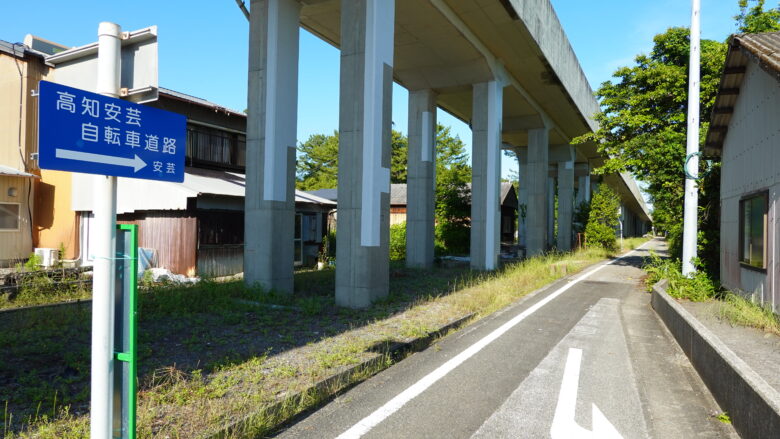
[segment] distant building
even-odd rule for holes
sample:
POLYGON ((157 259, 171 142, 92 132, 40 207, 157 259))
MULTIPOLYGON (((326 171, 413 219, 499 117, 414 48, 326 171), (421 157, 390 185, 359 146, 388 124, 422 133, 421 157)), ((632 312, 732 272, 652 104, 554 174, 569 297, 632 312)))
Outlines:
POLYGON ((743 292, 780 313, 780 271, 778 251, 780 242, 780 144, 780 32, 736 36, 731 39, 706 141, 706 152, 722 155, 720 236, 721 254, 721 280, 723 285, 731 290, 743 292))
MULTIPOLYGON (((508 182, 502 182, 500 194, 501 212, 501 242, 506 243, 510 243, 515 240, 515 236, 518 207, 518 199, 516 191, 513 185, 508 182)), ((400 224, 406 222, 407 214, 407 184, 391 184, 390 199, 390 225, 400 224)), ((321 190, 310 191, 311 194, 336 202, 337 200, 337 189, 319 189, 321 190)))
MULTIPOLYGON (((185 180, 182 184, 123 178, 118 179, 118 222, 139 224, 139 246, 155 250, 157 265, 188 276, 223 276, 243 271, 246 114, 198 98, 161 87, 158 100, 145 105, 185 115, 187 119, 187 144, 185 180)), ((79 265, 91 265, 92 175, 39 169, 33 155, 37 152, 37 101, 33 94, 40 80, 56 81, 56 70, 45 63, 46 56, 68 48, 29 35, 23 45, 0 41, 0 266, 25 260, 36 247, 62 249, 61 258, 79 265)), ((328 215, 336 203, 296 190, 296 232, 293 244, 296 265, 314 265, 327 226, 328 215)))
MULTIPOLYGON (((155 249, 157 265, 168 269, 175 273, 191 276, 224 276, 243 272, 245 169, 245 114, 222 107, 208 101, 166 89, 160 88, 158 100, 147 105, 188 116, 185 181, 181 184, 137 179, 118 178, 117 222, 139 224, 139 247, 155 249)), ((335 207, 336 203, 296 190, 296 231, 294 241, 295 265, 314 265, 322 238, 327 231, 327 213, 335 207)), ((80 249, 90 249, 92 196, 90 175, 73 173, 72 178, 72 210, 78 212, 80 227, 80 249)), ((92 264, 91 252, 87 251, 81 254, 81 264, 92 264)), ((68 181, 60 181, 58 185, 67 186, 68 181)))

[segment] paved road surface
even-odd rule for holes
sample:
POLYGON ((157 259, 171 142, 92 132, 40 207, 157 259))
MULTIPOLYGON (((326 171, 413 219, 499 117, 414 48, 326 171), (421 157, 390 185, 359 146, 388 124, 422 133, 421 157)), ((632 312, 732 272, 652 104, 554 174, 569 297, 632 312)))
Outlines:
POLYGON ((641 283, 642 272, 638 267, 649 248, 661 249, 664 244, 654 240, 642 249, 607 265, 590 268, 581 275, 559 281, 516 304, 440 342, 437 347, 418 353, 359 385, 278 435, 284 438, 562 438, 711 438, 738 437, 732 428, 711 417, 720 410, 699 377, 649 305, 649 297, 641 283))

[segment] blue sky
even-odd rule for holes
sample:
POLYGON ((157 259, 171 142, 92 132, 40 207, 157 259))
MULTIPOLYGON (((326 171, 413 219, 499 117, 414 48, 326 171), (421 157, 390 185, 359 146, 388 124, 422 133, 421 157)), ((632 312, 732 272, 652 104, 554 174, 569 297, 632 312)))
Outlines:
MULTIPOLYGON (((0 39, 18 43, 29 33, 70 46, 82 45, 95 41, 99 21, 112 21, 120 24, 124 30, 133 30, 151 25, 159 26, 159 79, 162 86, 210 100, 222 105, 239 110, 246 108, 247 22, 232 0, 168 1, 139 0, 131 2, 69 0, 37 0, 34 8, 7 8, 0 16, 0 39)), ((651 50, 653 36, 671 26, 687 26, 690 21, 690 2, 685 0, 654 0, 650 1, 622 0, 551 0, 593 89, 610 78, 611 73, 620 66, 632 64, 635 55, 651 50)), ((314 133, 329 133, 338 128, 339 53, 336 49, 301 30, 298 140, 303 141, 314 133)), ((737 11, 737 0, 702 0, 702 37, 722 41, 735 30, 733 18, 737 11)), ((396 129, 406 133, 408 93, 396 84, 393 95, 393 119, 396 129)), ((447 125, 470 147, 471 133, 465 124, 440 111, 439 121, 447 125)), ((516 167, 514 160, 504 159, 502 169, 504 175, 516 167)))

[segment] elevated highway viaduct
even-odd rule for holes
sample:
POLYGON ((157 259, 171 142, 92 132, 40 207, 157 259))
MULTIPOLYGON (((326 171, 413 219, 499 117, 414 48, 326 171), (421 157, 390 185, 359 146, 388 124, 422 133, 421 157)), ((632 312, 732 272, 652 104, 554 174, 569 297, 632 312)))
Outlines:
MULTIPOLYGON (((548 250, 552 242, 553 194, 558 193, 558 249, 571 249, 571 225, 575 202, 587 200, 595 183, 590 171, 602 161, 594 144, 571 145, 571 139, 598 128, 592 116, 599 110, 597 102, 549 0, 252 0, 250 13, 245 258, 245 281, 281 291, 293 291, 294 175, 297 117, 298 34, 301 26, 341 50, 336 301, 342 306, 362 308, 389 294, 389 188, 392 88, 393 80, 409 90, 409 119, 407 265, 425 268, 433 264, 436 107, 468 123, 472 130, 472 158, 471 267, 488 271, 497 267, 500 245, 500 209, 499 198, 502 149, 515 151, 520 167, 520 204, 527 206, 519 234, 529 256, 548 250)), ((620 194, 623 204, 624 233, 643 233, 651 218, 634 181, 628 175, 614 175, 603 178, 620 194)))

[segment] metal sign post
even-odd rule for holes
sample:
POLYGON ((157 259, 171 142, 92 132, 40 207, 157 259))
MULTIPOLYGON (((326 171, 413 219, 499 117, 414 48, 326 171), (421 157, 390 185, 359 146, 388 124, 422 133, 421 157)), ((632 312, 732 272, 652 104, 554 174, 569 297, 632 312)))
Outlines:
MULTIPOLYGON (((104 22, 99 24, 96 63, 92 57, 94 45, 83 46, 52 56, 49 60, 63 63, 63 68, 94 73, 93 64, 97 69, 95 93, 45 81, 40 81, 39 106, 39 164, 41 168, 95 174, 93 198, 94 226, 96 241, 94 251, 92 323, 91 399, 90 426, 92 439, 120 437, 133 438, 135 434, 135 369, 134 340, 135 334, 134 305, 128 309, 128 302, 134 302, 135 270, 128 275, 126 257, 136 245, 122 241, 118 258, 116 228, 117 176, 179 182, 184 180, 184 159, 186 151, 186 117, 119 99, 122 68, 130 79, 133 72, 151 70, 140 61, 127 66, 121 64, 122 39, 135 39, 140 52, 154 55, 154 71, 150 78, 156 83, 156 29, 124 34, 118 24, 104 22), (87 64, 77 65, 79 59, 87 60, 87 64), (115 383, 121 391, 114 393, 115 383), (120 288, 116 288, 116 280, 120 280, 120 288)), ((141 96, 145 90, 141 88, 135 96, 141 96)))
MULTIPOLYGON (((114 365, 114 305, 112 294, 114 281, 115 235, 117 183, 115 176, 95 176, 94 181, 94 221, 97 239, 95 261, 93 271, 92 316, 91 398, 90 417, 90 425, 91 439, 112 438, 113 411, 110 396, 112 394, 114 365)), ((101 22, 98 31, 98 58, 97 91, 105 96, 118 97, 119 91, 121 36, 121 27, 115 23, 101 22)), ((41 167, 45 166, 41 159, 41 167)))

